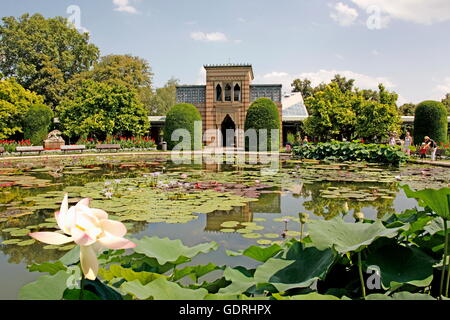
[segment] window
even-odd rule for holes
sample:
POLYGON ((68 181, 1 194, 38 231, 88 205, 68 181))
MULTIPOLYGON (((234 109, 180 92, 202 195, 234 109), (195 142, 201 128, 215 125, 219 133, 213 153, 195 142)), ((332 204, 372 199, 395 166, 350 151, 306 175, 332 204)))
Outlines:
POLYGON ((220 84, 217 84, 216 91, 216 101, 222 101, 222 88, 220 84))
POLYGON ((239 85, 240 84, 236 84, 234 88, 234 101, 241 101, 241 89, 239 85))
POLYGON ((230 84, 226 84, 225 89, 225 101, 229 101, 229 102, 233 101, 231 99, 231 92, 232 88, 230 84))

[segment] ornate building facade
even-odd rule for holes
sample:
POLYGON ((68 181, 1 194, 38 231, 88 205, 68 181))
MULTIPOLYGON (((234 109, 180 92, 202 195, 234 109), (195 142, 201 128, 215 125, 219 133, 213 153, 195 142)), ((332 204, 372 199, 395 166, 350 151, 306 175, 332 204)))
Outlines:
POLYGON ((216 133, 207 136, 205 144, 211 146, 220 147, 224 146, 229 147, 243 148, 245 143, 243 132, 247 111, 252 102, 259 98, 265 97, 271 99, 278 107, 281 120, 282 116, 282 84, 253 85, 254 76, 252 65, 248 64, 228 64, 226 65, 205 65, 206 75, 206 85, 200 86, 196 85, 188 86, 181 86, 177 87, 176 95, 177 103, 190 103, 196 106, 200 112, 203 124, 202 128, 204 133, 206 130, 216 133), (231 137, 225 133, 231 129, 235 130, 235 136, 231 137))

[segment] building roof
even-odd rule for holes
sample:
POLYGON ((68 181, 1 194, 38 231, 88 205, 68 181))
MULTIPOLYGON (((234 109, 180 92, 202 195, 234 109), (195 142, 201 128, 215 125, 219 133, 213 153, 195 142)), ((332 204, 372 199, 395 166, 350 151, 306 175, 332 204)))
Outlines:
POLYGON ((287 116, 289 116, 295 118, 301 117, 305 118, 308 117, 308 113, 303 100, 302 94, 298 92, 294 93, 292 93, 284 95, 282 101, 282 108, 283 119, 287 116))
POLYGON ((231 63, 227 63, 229 64, 208 64, 204 65, 204 68, 215 68, 232 67, 252 67, 252 65, 247 63, 237 64, 231 63))
POLYGON ((254 79, 254 75, 252 65, 253 64, 245 63, 238 64, 234 63, 229 63, 227 64, 205 64, 204 67, 205 69, 222 68, 250 68, 251 70, 251 78, 254 79))

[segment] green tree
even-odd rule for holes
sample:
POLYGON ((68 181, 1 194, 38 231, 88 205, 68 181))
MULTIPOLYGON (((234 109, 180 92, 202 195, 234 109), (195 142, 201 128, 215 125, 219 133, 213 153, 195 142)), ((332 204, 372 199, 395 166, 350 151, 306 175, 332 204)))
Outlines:
POLYGON ((24 117, 33 105, 42 105, 44 101, 44 98, 31 91, 25 89, 12 78, 0 81, 0 139, 8 138, 18 133, 23 133, 23 128, 22 126, 24 117))
POLYGON ((302 79, 304 80, 299 79, 295 79, 291 85, 292 89, 292 92, 299 92, 301 93, 304 100, 305 100, 310 97, 314 94, 314 89, 311 84, 311 81, 308 79, 302 79))
POLYGON ((450 114, 450 93, 447 93, 446 95, 441 101, 447 109, 448 114, 450 114))
POLYGON ((448 115, 447 110, 441 102, 428 100, 423 102, 418 105, 415 111, 414 132, 414 141, 418 143, 422 142, 427 135, 438 143, 447 143, 448 123, 448 115))
POLYGON ((403 116, 414 116, 415 108, 416 110, 416 105, 412 103, 406 103, 399 107, 399 113, 403 116))
POLYGON ((68 26, 67 19, 60 17, 46 18, 39 14, 31 15, 25 14, 18 18, 12 17, 4 17, 0 26, 0 50, 2 57, 0 61, 0 71, 7 77, 15 77, 18 83, 27 89, 35 92, 45 97, 45 104, 54 107, 61 101, 66 83, 76 74, 89 69, 98 58, 100 50, 94 45, 89 43, 89 33, 80 34, 75 28, 68 26))
POLYGON ((259 98, 251 104, 247 112, 244 128, 246 132, 253 129, 256 130, 257 140, 257 144, 256 146, 250 146, 251 139, 246 139, 245 143, 246 147, 246 150, 255 151, 278 151, 280 141, 280 137, 272 136, 272 130, 276 129, 280 135, 281 121, 277 105, 269 98, 259 98), (261 143, 264 136, 260 130, 266 130, 266 150, 262 147, 261 143), (256 150, 252 149, 255 147, 256 150))
POLYGON ((53 111, 47 106, 42 104, 32 105, 26 114, 24 118, 23 124, 24 138, 29 140, 34 145, 41 145, 47 136, 52 122, 54 117, 53 111))
POLYGON ((164 87, 156 89, 156 93, 152 97, 149 112, 150 115, 159 116, 159 115, 164 116, 176 103, 176 87, 180 84, 178 79, 171 78, 165 85, 164 87))
POLYGON ((194 105, 185 103, 181 103, 175 105, 171 108, 167 114, 165 123, 164 132, 164 139, 167 143, 168 150, 171 150, 181 142, 179 141, 173 141, 172 136, 175 131, 179 129, 184 129, 188 131, 191 139, 190 143, 191 151, 202 147, 202 132, 201 128, 197 133, 195 130, 195 123, 197 122, 201 124, 202 119, 199 111, 194 105))
POLYGON ((367 140, 379 140, 388 137, 390 132, 399 132, 400 128, 400 117, 397 109, 396 102, 398 95, 395 93, 388 92, 382 84, 379 85, 379 90, 375 99, 366 100, 362 94, 361 98, 361 102, 356 110, 356 120, 355 127, 356 135, 367 140))
POLYGON ((146 110, 136 97, 136 92, 120 84, 111 84, 89 80, 84 80, 78 90, 64 100, 58 108, 59 116, 63 131, 68 137, 89 137, 104 140, 108 135, 131 136, 141 136, 147 134, 149 129, 149 123, 146 110))
POLYGON ((67 85, 67 93, 76 90, 80 86, 82 81, 87 80, 93 80, 97 82, 102 82, 115 85, 116 84, 124 86, 131 90, 136 90, 138 99, 147 108, 149 107, 153 95, 152 90, 152 83, 153 75, 152 70, 149 64, 146 60, 139 57, 128 55, 108 55, 100 58, 99 62, 96 62, 91 70, 85 71, 75 76, 67 85))
POLYGON ((344 77, 338 74, 337 73, 331 81, 331 83, 335 83, 339 88, 342 92, 352 91, 353 89, 354 84, 355 80, 353 79, 347 80, 346 77, 344 77))
POLYGON ((311 111, 310 116, 305 122, 304 128, 309 137, 316 137, 320 140, 336 139, 340 139, 344 138, 348 140, 352 139, 354 135, 356 119, 355 106, 361 104, 361 99, 355 93, 350 91, 342 92, 336 82, 326 86, 323 91, 319 91, 305 101, 311 111))

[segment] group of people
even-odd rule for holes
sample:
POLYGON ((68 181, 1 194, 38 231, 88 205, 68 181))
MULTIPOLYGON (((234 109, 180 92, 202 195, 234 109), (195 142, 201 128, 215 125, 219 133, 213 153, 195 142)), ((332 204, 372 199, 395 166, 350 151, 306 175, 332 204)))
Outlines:
MULTIPOLYGON (((430 152, 432 161, 436 161, 436 154, 438 147, 437 143, 432 139, 428 136, 425 136, 423 142, 420 147, 419 151, 421 159, 425 159, 428 152, 430 152)), ((409 131, 407 131, 404 140, 399 140, 396 133, 391 133, 389 140, 389 145, 398 145, 398 144, 402 145, 404 151, 409 155, 411 154, 411 146, 413 146, 413 139, 409 131)))

